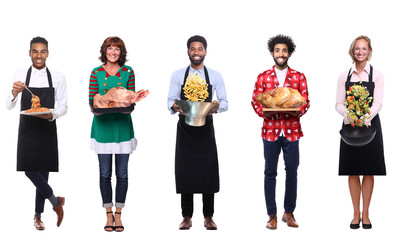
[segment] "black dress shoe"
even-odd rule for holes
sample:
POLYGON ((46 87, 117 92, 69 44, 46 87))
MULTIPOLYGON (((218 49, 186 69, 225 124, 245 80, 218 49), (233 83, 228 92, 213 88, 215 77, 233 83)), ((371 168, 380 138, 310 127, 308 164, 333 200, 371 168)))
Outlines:
POLYGON ((359 223, 355 224, 354 225, 351 221, 350 228, 353 229, 359 229, 360 227, 360 221, 359 219, 359 223))

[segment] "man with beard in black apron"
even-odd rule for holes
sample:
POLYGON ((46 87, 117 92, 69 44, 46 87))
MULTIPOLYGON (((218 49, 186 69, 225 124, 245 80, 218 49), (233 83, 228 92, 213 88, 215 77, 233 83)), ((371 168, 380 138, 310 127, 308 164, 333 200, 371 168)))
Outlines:
POLYGON ((187 51, 191 64, 187 67, 174 72, 171 79, 168 97, 168 108, 172 114, 179 112, 179 119, 177 127, 177 137, 176 142, 175 165, 176 191, 181 194, 181 203, 183 220, 178 229, 185 230, 189 229, 192 225, 191 219, 193 214, 193 193, 202 193, 204 221, 204 226, 209 230, 216 230, 217 227, 212 218, 214 211, 214 193, 219 192, 219 177, 217 151, 214 130, 212 113, 219 113, 228 110, 228 105, 224 83, 221 74, 204 66, 204 59, 206 55, 207 43, 204 37, 195 35, 188 40, 187 45, 188 51, 187 51), (208 96, 204 102, 215 102, 220 104, 218 108, 214 109, 206 118, 205 125, 200 127, 191 126, 185 123, 185 117, 183 112, 175 102, 176 99, 187 100, 182 90, 189 74, 197 74, 208 83, 208 96), (212 99, 215 91, 218 101, 212 99))
POLYGON ((18 99, 19 93, 22 93, 21 100, 21 112, 31 108, 31 104, 32 94, 25 90, 27 86, 32 93, 40 98, 41 107, 49 108, 54 110, 48 113, 37 115, 27 115, 21 114, 19 127, 17 153, 17 171, 24 171, 36 188, 35 208, 34 225, 37 230, 44 230, 45 226, 41 220, 41 214, 44 210, 45 199, 49 200, 53 206, 54 210, 58 216, 57 225, 59 227, 63 219, 63 208, 65 197, 55 197, 52 189, 48 183, 49 172, 58 172, 58 151, 57 140, 56 119, 67 113, 67 101, 66 84, 63 75, 55 71, 50 72, 46 65, 46 59, 48 56, 48 43, 46 39, 39 37, 31 39, 29 55, 32 61, 32 65, 27 71, 26 69, 18 71, 14 76, 11 94, 8 96, 6 104, 8 109, 14 108, 18 99), (57 108, 55 109, 55 100, 57 103, 57 108))

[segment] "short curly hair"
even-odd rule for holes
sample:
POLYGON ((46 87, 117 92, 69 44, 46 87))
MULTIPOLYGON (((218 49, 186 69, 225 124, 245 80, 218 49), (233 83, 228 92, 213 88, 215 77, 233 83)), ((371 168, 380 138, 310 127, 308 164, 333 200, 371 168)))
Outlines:
POLYGON ((122 39, 118 37, 114 36, 115 37, 110 37, 106 38, 102 45, 100 49, 101 56, 99 58, 102 62, 102 63, 106 64, 107 62, 106 51, 108 47, 113 46, 120 48, 121 52, 118 62, 118 63, 120 67, 124 65, 126 61, 129 61, 126 59, 127 53, 127 51, 124 43, 122 39))
POLYGON ((193 42, 201 42, 203 45, 205 50, 206 48, 207 50, 207 42, 205 38, 201 36, 197 35, 193 35, 195 36, 190 37, 187 42, 187 49, 191 48, 190 47, 190 44, 193 42))
POLYGON ((290 55, 295 51, 296 46, 293 41, 291 37, 281 34, 279 34, 269 39, 267 43, 268 49, 272 54, 274 52, 274 48, 276 44, 286 44, 288 48, 288 53, 289 51, 290 55))

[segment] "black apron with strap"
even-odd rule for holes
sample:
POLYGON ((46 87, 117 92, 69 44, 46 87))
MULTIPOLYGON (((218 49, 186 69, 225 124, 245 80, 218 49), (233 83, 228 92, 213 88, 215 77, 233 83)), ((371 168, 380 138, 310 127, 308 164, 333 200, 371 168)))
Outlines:
MULTIPOLYGON (((175 165, 176 189, 177 193, 215 193, 219 191, 219 176, 217 152, 213 122, 213 118, 210 114, 206 119, 205 125, 200 127, 195 127, 185 124, 185 116, 180 114, 177 129, 175 165)), ((205 66, 204 69, 206 82, 208 85, 208 91, 209 95, 205 102, 211 102, 213 95, 208 72, 205 66)), ((186 82, 188 76, 190 65, 185 72, 183 86, 182 84, 180 100, 187 100, 184 95, 183 88, 186 82)))
MULTIPOLYGON (((21 114, 19 127, 17 153, 17 171, 33 171, 58 172, 58 155, 56 121, 50 121, 33 116, 30 116, 21 114)), ((38 88, 28 87, 32 92, 40 98, 41 107, 51 108, 53 109, 55 105, 55 92, 52 84, 52 80, 50 72, 47 67, 46 71, 47 73, 49 87, 45 88, 38 88)), ((23 111, 31 108, 31 94, 23 90, 21 100, 21 111, 23 111)), ((29 86, 32 69, 32 67, 30 67, 27 73, 25 85, 29 86)))
MULTIPOLYGON (((368 144, 364 146, 358 147, 351 146, 347 144, 342 140, 340 146, 339 171, 339 175, 386 175, 386 171, 384 157, 383 142, 381 126, 379 114, 377 114, 371 121, 371 126, 376 129, 376 134, 373 140, 368 144)), ((374 94, 375 84, 373 81, 373 67, 370 66, 369 82, 362 82, 358 84, 366 87, 373 99, 375 98, 374 94)), ((346 91, 356 83, 350 82, 351 78, 351 68, 348 73, 347 81, 345 83, 345 87, 346 91)), ((372 107, 372 101, 368 106, 372 107)))

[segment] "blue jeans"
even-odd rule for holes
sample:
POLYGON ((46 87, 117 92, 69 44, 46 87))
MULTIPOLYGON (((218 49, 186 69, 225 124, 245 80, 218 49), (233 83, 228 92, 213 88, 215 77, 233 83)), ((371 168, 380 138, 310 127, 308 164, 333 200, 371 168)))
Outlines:
MULTIPOLYGON (((124 208, 125 202, 128 186, 128 166, 129 154, 115 154, 115 166, 116 170, 115 172, 117 180, 115 192, 116 192, 115 201, 116 201, 115 206, 118 208, 124 208)), ((100 187, 103 203, 103 208, 113 207, 112 196, 112 187, 111 183, 112 169, 112 154, 98 154, 100 173, 100 187)))
POLYGON ((284 202, 284 210, 289 213, 293 213, 296 206, 297 190, 297 171, 299 163, 299 141, 290 142, 284 137, 279 137, 276 141, 272 142, 263 139, 265 164, 265 171, 264 188, 267 211, 268 215, 277 215, 277 208, 275 199, 277 168, 280 151, 282 150, 285 163, 286 179, 284 202))

